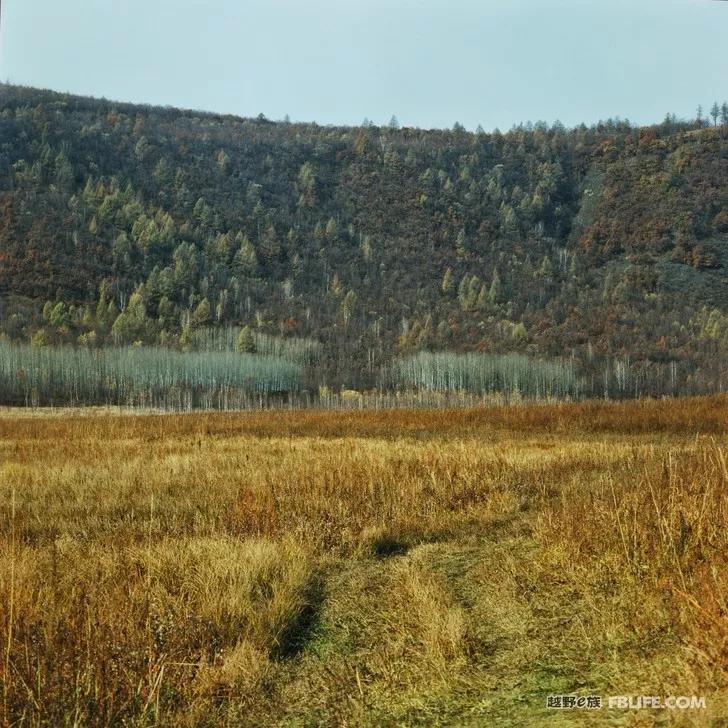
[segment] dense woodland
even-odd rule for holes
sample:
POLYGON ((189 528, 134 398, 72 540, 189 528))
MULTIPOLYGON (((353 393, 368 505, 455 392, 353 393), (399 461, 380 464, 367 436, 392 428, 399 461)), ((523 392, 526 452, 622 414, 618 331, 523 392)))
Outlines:
POLYGON ((641 129, 619 120, 571 129, 537 122, 506 131, 426 130, 365 124, 351 128, 251 119, 118 103, 0 85, 0 326, 7 353, 37 361, 30 349, 93 350, 132 345, 193 355, 196 351, 271 355, 275 344, 311 354, 294 365, 313 368, 299 384, 364 390, 382 386, 453 387, 459 375, 442 374, 443 361, 455 372, 466 361, 455 354, 480 354, 478 367, 512 361, 517 382, 526 357, 567 374, 549 393, 629 395, 708 391, 725 388, 728 321, 728 105, 714 105, 707 116, 686 123, 669 114, 661 124, 641 129))

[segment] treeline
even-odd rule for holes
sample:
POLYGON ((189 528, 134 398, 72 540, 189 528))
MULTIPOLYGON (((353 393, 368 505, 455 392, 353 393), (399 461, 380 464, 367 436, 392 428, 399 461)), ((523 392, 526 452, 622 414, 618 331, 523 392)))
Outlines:
POLYGON ((302 388, 302 366, 280 357, 223 352, 178 352, 163 348, 122 347, 94 350, 75 347, 38 347, 0 342, 0 403, 8 405, 40 406, 117 405, 182 410, 198 409, 238 409, 284 401, 302 388))
POLYGON ((189 341, 191 348, 201 351, 237 351, 243 353, 255 353, 279 357, 302 364, 316 364, 321 356, 321 344, 313 339, 291 337, 283 338, 269 335, 252 330, 248 327, 234 326, 208 327, 195 330, 189 341))
POLYGON ((599 366, 586 369, 573 359, 545 361, 520 355, 457 354, 442 352, 420 352, 415 355, 395 360, 383 377, 388 389, 404 392, 417 391, 449 393, 469 393, 477 395, 502 395, 507 400, 512 397, 538 400, 545 399, 575 399, 592 398, 625 399, 649 396, 701 394, 725 390, 728 385, 722 370, 701 376, 686 375, 675 361, 647 369, 639 362, 635 364, 627 358, 603 361, 599 366))
POLYGON ((129 346, 92 349, 68 346, 42 347, 0 341, 0 404, 20 406, 125 406, 169 410, 331 407, 465 406, 493 402, 529 401, 602 397, 611 399, 723 391, 723 378, 716 389, 709 380, 691 379, 684 383, 676 364, 670 363, 656 379, 624 359, 607 363, 599 373, 586 374, 573 359, 548 361, 518 355, 460 354, 437 352, 424 352, 396 359, 377 373, 378 385, 369 390, 333 389, 322 381, 316 362, 299 346, 290 349, 268 342, 280 354, 248 353, 220 348, 204 351, 181 352, 166 348, 129 346))
POLYGON ((632 390, 688 391, 722 387, 722 358, 728 349, 710 321, 723 318, 728 308, 724 269, 728 262, 728 126, 720 103, 687 122, 668 115, 662 123, 640 129, 620 119, 566 130, 561 124, 529 124, 490 133, 372 126, 349 128, 248 119, 117 103, 0 85, 0 331, 9 341, 45 347, 163 347, 182 354, 203 350, 280 354, 266 348, 294 338, 308 371, 315 360, 316 381, 307 374, 306 390, 317 384, 335 389, 375 389, 394 361, 425 351, 528 357, 532 361, 569 360, 588 384, 604 378, 615 383, 614 362, 629 362, 632 390))
POLYGON ((507 396, 515 394, 536 399, 578 397, 585 393, 585 385, 575 374, 573 362, 544 362, 517 355, 505 356, 492 356, 480 354, 459 354, 421 352, 416 355, 395 361, 390 374, 393 386, 403 389, 418 389, 446 392, 470 392, 478 394, 502 393, 507 396))

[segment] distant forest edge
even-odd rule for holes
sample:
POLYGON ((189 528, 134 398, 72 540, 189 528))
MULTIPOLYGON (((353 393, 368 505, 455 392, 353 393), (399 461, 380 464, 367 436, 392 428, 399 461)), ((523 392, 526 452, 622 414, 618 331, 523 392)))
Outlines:
POLYGON ((124 346, 93 348, 66 345, 42 347, 0 340, 0 404, 19 406, 122 406, 183 411, 198 409, 235 409, 325 406, 346 407, 433 406, 594 397, 627 398, 649 394, 678 394, 676 370, 671 369, 669 382, 642 381, 626 362, 617 362, 612 371, 606 369, 596 381, 579 375, 573 361, 540 361, 521 355, 463 354, 422 352, 395 360, 381 372, 377 386, 370 391, 345 390, 334 391, 319 382, 316 360, 289 352, 276 355, 217 349, 202 351, 181 351, 159 346, 124 346))
POLYGON ((728 360, 728 105, 716 105, 689 122, 668 115, 660 125, 638 128, 619 120, 571 129, 541 123, 490 133, 388 126, 336 127, 252 119, 116 103, 0 84, 0 401, 19 404, 106 403, 185 408, 344 401, 362 402, 359 392, 379 393, 382 401, 409 392, 450 400, 459 396, 618 397, 723 391, 728 360))

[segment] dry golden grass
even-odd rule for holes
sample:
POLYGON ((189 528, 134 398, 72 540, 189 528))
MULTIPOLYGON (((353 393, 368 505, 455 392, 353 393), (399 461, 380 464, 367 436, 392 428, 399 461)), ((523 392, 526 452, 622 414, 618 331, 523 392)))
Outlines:
POLYGON ((0 717, 4 725, 373 725, 591 725, 728 725, 728 398, 718 397, 686 400, 571 404, 457 410, 120 415, 107 412, 23 415, 0 414, 0 717), (706 695, 707 711, 563 713, 545 710, 546 695, 574 692, 603 695, 706 695))

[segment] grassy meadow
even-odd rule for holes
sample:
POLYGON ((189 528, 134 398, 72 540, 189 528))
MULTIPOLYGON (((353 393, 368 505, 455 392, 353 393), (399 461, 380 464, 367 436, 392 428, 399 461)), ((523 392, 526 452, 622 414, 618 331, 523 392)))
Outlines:
POLYGON ((728 725, 728 397, 675 400, 533 405, 454 410, 324 411, 124 415, 98 411, 53 413, 3 409, 0 418, 0 726, 251 726, 728 725), (545 708, 548 694, 706 696, 707 709, 695 711, 556 711, 545 708))

